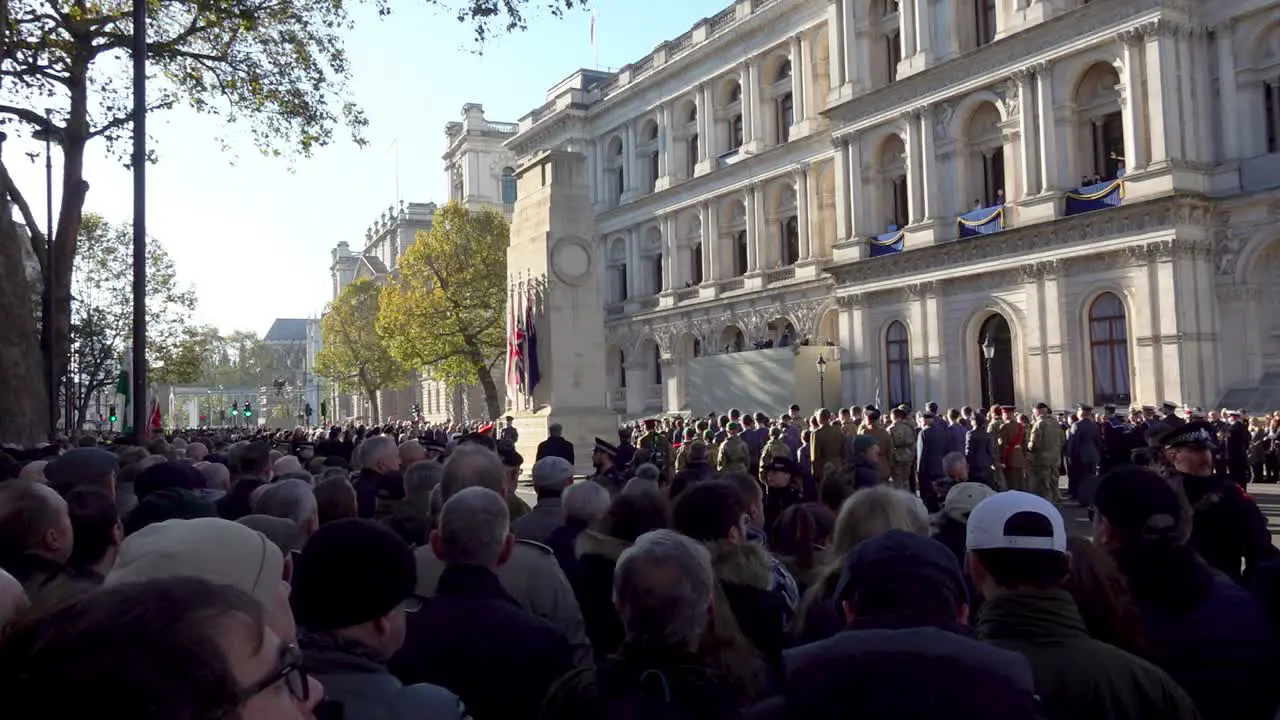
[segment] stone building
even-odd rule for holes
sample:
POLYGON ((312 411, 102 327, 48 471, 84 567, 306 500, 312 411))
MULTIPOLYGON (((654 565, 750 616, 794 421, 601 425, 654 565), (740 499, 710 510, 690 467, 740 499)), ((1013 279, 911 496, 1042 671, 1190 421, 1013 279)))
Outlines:
POLYGON ((744 407, 774 412, 795 398, 803 404, 1047 402, 1058 409, 1076 402, 1228 404, 1259 411, 1280 405, 1280 246, 1273 229, 1280 214, 1280 3, 1264 1, 1086 0, 740 0, 614 74, 580 70, 550 90, 546 103, 524 117, 507 147, 523 160, 546 148, 579 153, 587 159, 595 199, 596 253, 607 323, 608 406, 623 414, 744 407))

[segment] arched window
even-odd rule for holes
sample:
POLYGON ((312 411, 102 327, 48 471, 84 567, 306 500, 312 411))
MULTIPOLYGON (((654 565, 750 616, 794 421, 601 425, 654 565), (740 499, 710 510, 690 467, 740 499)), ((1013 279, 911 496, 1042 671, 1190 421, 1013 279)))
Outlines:
POLYGON ((689 137, 688 141, 687 158, 688 160, 687 173, 688 178, 694 178, 697 164, 699 161, 699 135, 695 133, 689 137))
POLYGON ((626 359, 624 351, 620 350, 618 352, 618 364, 620 380, 620 388, 626 388, 627 386, 626 359))
POLYGON ((515 204, 517 197, 517 186, 513 168, 509 167, 504 167, 501 172, 501 195, 503 204, 515 204))
POLYGON ((783 60, 778 68, 774 78, 774 82, 779 82, 787 79, 792 76, 792 64, 790 60, 783 60))
POLYGON ((702 250, 700 243, 696 243, 690 249, 690 267, 691 283, 695 285, 701 284, 704 280, 703 275, 702 250))
POLYGON ((1112 292, 1100 294, 1089 307, 1089 339, 1095 403, 1127 404, 1131 401, 1129 353, 1126 312, 1122 300, 1112 292))
POLYGON ((889 326, 886 332, 886 339, 887 399, 890 407, 911 401, 911 365, 908 333, 904 324, 895 320, 889 326))
POLYGON ((782 237, 781 260, 783 266, 794 265, 799 259, 799 238, 797 217, 791 216, 784 221, 782 229, 782 237))
POLYGON ((650 126, 648 134, 648 138, 650 142, 657 142, 659 134, 659 129, 656 123, 650 126))
POLYGON ((729 104, 736 103, 742 101, 742 89, 740 84, 735 83, 730 93, 729 104))
POLYGON ((654 384, 659 385, 663 383, 662 371, 661 354, 659 347, 654 344, 653 349, 654 384))

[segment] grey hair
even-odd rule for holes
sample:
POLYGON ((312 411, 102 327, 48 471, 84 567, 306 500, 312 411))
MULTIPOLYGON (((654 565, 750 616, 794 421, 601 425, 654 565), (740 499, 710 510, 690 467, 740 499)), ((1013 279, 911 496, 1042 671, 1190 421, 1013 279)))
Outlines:
POLYGON ((403 478, 404 489, 407 496, 411 498, 422 498, 428 496, 434 488, 440 484, 444 472, 443 465, 437 461, 431 460, 421 460, 412 464, 405 470, 403 478))
POLYGON ((550 437, 561 437, 563 433, 563 428, 561 424, 557 423, 553 423, 548 426, 548 433, 550 437))
POLYGON ((637 467, 634 473, 634 477, 646 480, 658 481, 660 476, 660 471, 657 466, 651 463, 644 463, 637 467))
POLYGON ((445 464, 441 485, 442 499, 446 501, 463 489, 471 487, 481 487, 489 489, 501 495, 505 495, 507 471, 496 453, 476 443, 467 443, 458 447, 450 456, 445 464))
POLYGON ((377 459, 385 455, 395 455, 398 459, 398 445, 392 437, 384 435, 377 435, 363 441, 360 446, 360 460, 361 466, 366 468, 374 465, 377 459))
POLYGON ((569 486, 562 495, 562 507, 565 520, 573 520, 589 524, 594 522, 604 515, 608 508, 611 500, 608 490, 598 483, 588 480, 569 486))
POLYGON ((505 501, 502 496, 485 487, 469 487, 460 490, 446 501, 441 509, 438 528, 442 558, 445 562, 477 565, 492 568, 497 567, 509 532, 509 512, 505 501))
POLYGON ((265 486, 253 509, 259 514, 292 520, 301 528, 307 528, 311 518, 317 515, 318 507, 312 486, 307 482, 297 479, 284 479, 265 486))
POLYGON ((968 462, 964 453, 958 452, 951 452, 944 456, 942 460, 944 474, 950 476, 952 468, 963 466, 967 468, 968 462))
POLYGON ((627 638, 649 646, 696 648, 707 629, 714 585, 714 579, 709 552, 705 546, 672 530, 662 529, 642 534, 618 559, 614 575, 614 601, 626 630, 627 638))
POLYGON ((828 550, 831 557, 842 557, 862 542, 896 529, 927 536, 930 529, 927 510, 920 499, 908 491, 883 485, 857 491, 845 500, 838 513, 831 545, 828 550))

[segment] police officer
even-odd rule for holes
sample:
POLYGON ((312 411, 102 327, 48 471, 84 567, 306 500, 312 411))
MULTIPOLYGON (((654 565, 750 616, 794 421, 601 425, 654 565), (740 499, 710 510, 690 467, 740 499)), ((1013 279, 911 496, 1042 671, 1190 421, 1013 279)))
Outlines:
POLYGON ((514 447, 518 442, 519 432, 513 425, 513 417, 508 415, 504 417, 505 425, 500 431, 499 440, 508 442, 514 447))
POLYGON ((649 455, 648 461, 657 467, 662 474, 664 481, 669 481, 674 475, 674 451, 667 434, 658 430, 658 419, 650 418, 643 421, 646 432, 640 438, 637 445, 637 450, 647 451, 649 455))
POLYGON ((1272 544, 1265 517, 1253 500, 1246 495, 1240 485, 1226 478, 1213 475, 1212 437, 1210 426, 1202 421, 1193 421, 1167 430, 1158 440, 1170 469, 1170 477, 1181 486, 1193 512, 1191 543, 1210 566, 1223 572, 1238 582, 1252 574, 1262 563, 1280 557, 1280 552, 1272 544))
POLYGON ((592 460, 596 473, 591 479, 609 490, 611 494, 616 494, 621 491, 627 480, 626 476, 616 467, 618 448, 605 440, 597 437, 594 441, 592 460))
POLYGON ((799 467, 794 459, 786 455, 775 455, 762 465, 761 472, 765 487, 765 494, 763 503, 765 527, 771 529, 776 521, 787 509, 803 501, 799 467))

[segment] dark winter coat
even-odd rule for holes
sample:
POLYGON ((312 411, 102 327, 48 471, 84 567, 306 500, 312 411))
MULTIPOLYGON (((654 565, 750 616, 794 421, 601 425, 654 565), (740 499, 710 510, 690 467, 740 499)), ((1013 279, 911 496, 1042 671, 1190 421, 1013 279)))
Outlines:
POLYGON ((624 629, 613 602, 613 579, 616 562, 629 543, 593 530, 585 530, 576 540, 577 572, 569 578, 582 613, 587 635, 596 658, 601 659, 618 652, 624 638, 624 629))
POLYGON ((372 648, 325 633, 303 632, 298 640, 303 653, 303 667, 306 672, 320 681, 324 688, 325 699, 316 714, 346 720, 461 720, 467 716, 457 696, 444 688, 427 684, 405 685, 387 670, 384 659, 372 648))

